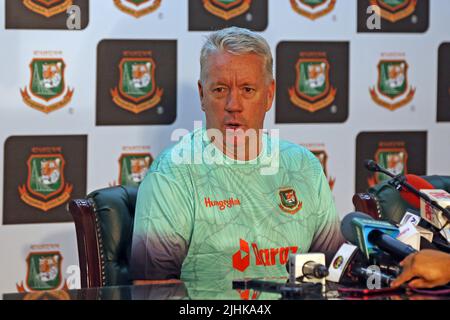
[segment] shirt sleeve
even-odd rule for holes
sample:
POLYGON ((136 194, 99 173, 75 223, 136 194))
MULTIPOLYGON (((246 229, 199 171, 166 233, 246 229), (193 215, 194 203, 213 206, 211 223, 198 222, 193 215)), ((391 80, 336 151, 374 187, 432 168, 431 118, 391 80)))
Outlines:
POLYGON ((321 166, 317 159, 314 159, 320 167, 318 182, 317 195, 318 199, 317 204, 317 221, 313 240, 310 248, 310 252, 323 252, 326 257, 326 263, 328 265, 341 245, 345 242, 340 229, 340 221, 329 185, 329 184, 324 174, 321 166))
POLYGON ((162 280, 167 279, 176 279, 180 277, 182 264, 187 254, 193 227, 193 209, 192 192, 183 179, 179 179, 172 174, 166 174, 159 172, 150 172, 139 187, 136 206, 131 258, 131 272, 134 279, 162 280))

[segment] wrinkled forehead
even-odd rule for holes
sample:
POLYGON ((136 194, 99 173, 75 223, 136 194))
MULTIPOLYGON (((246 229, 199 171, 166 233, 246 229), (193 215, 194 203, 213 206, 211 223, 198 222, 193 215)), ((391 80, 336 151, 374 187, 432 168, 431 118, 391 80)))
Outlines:
POLYGON ((211 78, 211 76, 215 77, 230 72, 240 72, 244 77, 246 72, 261 72, 261 77, 267 77, 266 73, 265 58, 259 54, 253 53, 247 53, 237 54, 224 51, 215 51, 217 52, 212 52, 206 57, 202 72, 205 80, 211 78))

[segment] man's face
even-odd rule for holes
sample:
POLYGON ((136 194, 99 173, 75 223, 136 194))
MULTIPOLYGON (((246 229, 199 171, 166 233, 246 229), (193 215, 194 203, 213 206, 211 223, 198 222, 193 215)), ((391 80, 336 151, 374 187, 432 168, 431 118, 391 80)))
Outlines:
POLYGON ((250 129, 259 130, 263 128, 263 124, 266 112, 270 109, 273 101, 275 85, 273 80, 268 81, 264 62, 264 58, 255 54, 234 55, 226 52, 217 52, 208 57, 205 67, 205 76, 203 80, 198 82, 199 92, 201 100, 202 109, 206 115, 207 130, 212 128, 220 130, 225 138, 227 132, 239 132, 239 129, 246 131, 250 129))

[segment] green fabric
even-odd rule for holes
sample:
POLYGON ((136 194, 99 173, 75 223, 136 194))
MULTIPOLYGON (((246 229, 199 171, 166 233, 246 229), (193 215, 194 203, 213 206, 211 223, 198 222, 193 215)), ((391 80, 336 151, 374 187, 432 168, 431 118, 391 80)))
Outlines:
POLYGON ((246 277, 260 277, 287 276, 285 265, 289 253, 316 252, 325 252, 330 259, 343 241, 340 233, 338 218, 330 189, 319 162, 313 154, 301 146, 280 140, 278 149, 277 140, 264 136, 264 152, 252 163, 235 161, 223 155, 209 140, 201 128, 185 137, 174 147, 161 154, 151 167, 138 192, 133 242, 132 265, 135 278, 160 279, 179 277, 186 281, 210 280, 213 288, 215 281, 231 280, 246 277), (186 152, 203 158, 203 164, 175 164, 173 154, 178 158, 186 152), (279 166, 276 174, 264 175, 262 170, 276 163, 278 158, 279 166), (295 190, 297 201, 293 197, 279 191, 291 189, 295 190), (211 150, 209 155, 202 154, 201 150, 211 150), (224 164, 212 163, 213 158, 224 164))

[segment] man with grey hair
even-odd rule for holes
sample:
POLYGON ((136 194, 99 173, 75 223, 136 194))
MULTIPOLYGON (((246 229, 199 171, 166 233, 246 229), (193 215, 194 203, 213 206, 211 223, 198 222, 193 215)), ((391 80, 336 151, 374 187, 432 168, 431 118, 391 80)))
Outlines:
POLYGON ((231 285, 231 280, 239 278, 287 276, 285 265, 290 253, 324 252, 329 260, 344 241, 340 233, 339 222, 329 186, 320 163, 313 154, 301 146, 269 136, 262 131, 266 112, 271 108, 274 96, 273 61, 269 45, 260 35, 245 29, 231 27, 210 34, 201 51, 201 73, 198 85, 201 107, 206 116, 206 125, 183 137, 178 144, 162 153, 152 165, 138 192, 132 248, 131 267, 134 279, 160 280, 165 279, 180 279, 187 282, 201 280, 214 284, 224 280, 231 285), (201 158, 201 163, 175 161, 182 151, 201 158), (261 169, 274 161, 278 170, 264 175, 261 169))

